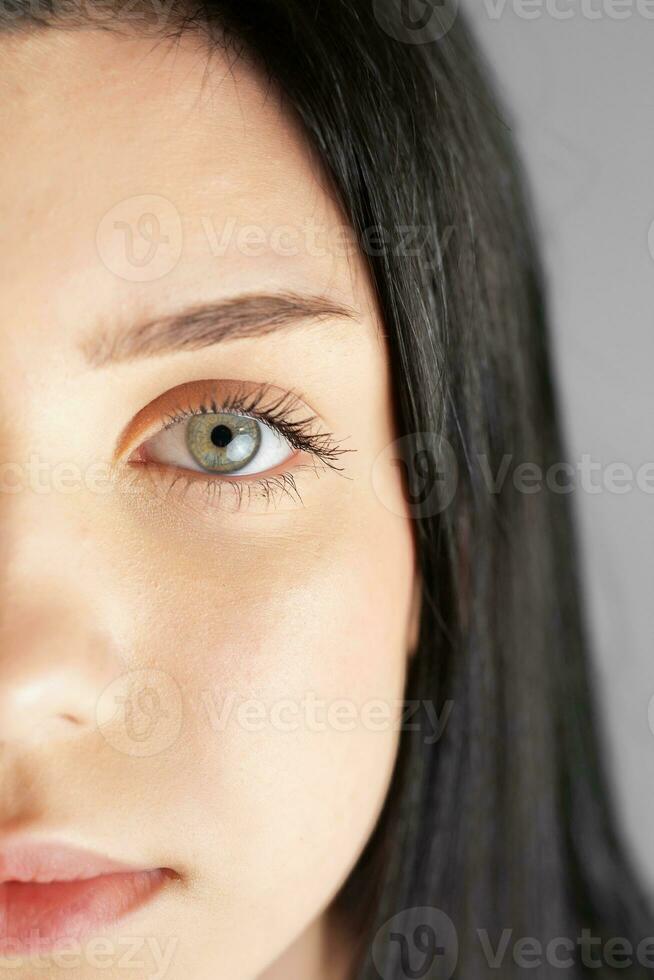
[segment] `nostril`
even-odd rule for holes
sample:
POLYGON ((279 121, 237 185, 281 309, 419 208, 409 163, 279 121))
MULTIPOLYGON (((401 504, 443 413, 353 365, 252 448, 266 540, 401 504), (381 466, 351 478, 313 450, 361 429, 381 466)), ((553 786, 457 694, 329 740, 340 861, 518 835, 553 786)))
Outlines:
POLYGON ((82 719, 79 717, 72 714, 66 713, 60 713, 59 718, 63 721, 69 724, 76 726, 83 724, 82 719))
POLYGON ((32 743, 56 740, 76 736, 89 727, 82 716, 78 716, 72 713, 54 711, 49 715, 43 715, 35 711, 31 717, 24 718, 24 726, 20 731, 16 725, 8 737, 12 740, 32 743))
POLYGON ((84 730, 94 729, 95 707, 101 686, 100 680, 88 675, 84 665, 74 669, 73 664, 54 666, 33 656, 31 663, 24 662, 20 671, 16 670, 11 677, 0 675, 0 741, 40 741, 80 734, 84 730))

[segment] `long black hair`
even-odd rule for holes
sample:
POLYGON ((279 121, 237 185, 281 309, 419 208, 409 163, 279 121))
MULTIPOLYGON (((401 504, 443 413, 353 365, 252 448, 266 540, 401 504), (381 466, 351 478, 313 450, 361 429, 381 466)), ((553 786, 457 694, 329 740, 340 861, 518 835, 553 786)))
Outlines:
MULTIPOLYGON (((541 277, 506 116, 491 92, 481 58, 455 5, 378 0, 181 0, 174 31, 193 31, 255 59, 276 83, 302 124, 366 253, 387 336, 393 377, 398 435, 416 452, 447 446, 440 464, 457 473, 453 498, 416 510, 413 523, 420 565, 422 611, 419 644, 409 670, 406 699, 450 712, 440 739, 431 739, 419 712, 403 730, 392 785, 376 830, 332 908, 360 939, 356 980, 451 976, 456 952, 421 969, 405 954, 428 949, 425 927, 450 920, 458 937, 457 978, 514 977, 526 969, 508 953, 494 970, 489 958, 511 929, 510 939, 568 940, 526 971, 533 977, 644 976, 648 971, 633 955, 631 968, 614 970, 597 943, 583 950, 583 936, 631 940, 635 948, 651 928, 650 914, 615 829, 596 733, 568 495, 544 485, 536 492, 522 493, 510 477, 493 489, 487 477, 501 473, 504 462, 536 464, 543 472, 564 459, 553 384, 541 277)), ((23 23, 71 18, 75 4, 25 0, 23 23)), ((15 2, 10 28, 21 27, 15 2)))

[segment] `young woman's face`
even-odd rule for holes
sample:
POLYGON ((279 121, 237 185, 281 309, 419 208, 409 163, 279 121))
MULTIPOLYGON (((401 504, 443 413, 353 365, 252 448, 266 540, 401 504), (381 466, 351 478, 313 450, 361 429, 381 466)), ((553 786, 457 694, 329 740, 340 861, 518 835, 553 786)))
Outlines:
POLYGON ((31 894, 4 883, 0 953, 42 955, 67 936, 47 976, 125 976, 130 958, 137 975, 202 980, 309 977, 290 957, 305 955, 312 928, 358 858, 384 803, 398 742, 397 713, 415 630, 414 552, 403 500, 401 472, 385 450, 394 440, 387 354, 364 261, 354 252, 327 183, 275 89, 231 55, 205 55, 197 41, 173 43, 87 32, 46 32, 1 40, 0 288, 2 541, 0 878, 29 878, 96 878, 88 885, 36 885, 31 894), (108 858, 132 869, 107 881, 108 858), (93 858, 51 850, 49 844, 92 852, 93 858), (87 937, 108 937, 99 952, 87 937))

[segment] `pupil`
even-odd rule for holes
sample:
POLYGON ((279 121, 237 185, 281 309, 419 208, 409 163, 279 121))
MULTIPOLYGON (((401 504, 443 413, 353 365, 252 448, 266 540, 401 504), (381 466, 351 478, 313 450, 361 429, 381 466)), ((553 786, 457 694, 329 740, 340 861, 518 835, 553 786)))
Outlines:
POLYGON ((216 447, 223 448, 231 442, 233 435, 230 429, 225 425, 221 424, 213 428, 211 434, 211 441, 216 447))

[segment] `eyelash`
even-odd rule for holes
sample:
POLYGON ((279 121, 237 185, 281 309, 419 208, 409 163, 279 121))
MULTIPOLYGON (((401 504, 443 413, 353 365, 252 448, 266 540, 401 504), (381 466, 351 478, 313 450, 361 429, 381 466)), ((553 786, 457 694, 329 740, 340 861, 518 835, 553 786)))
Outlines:
MULTIPOLYGON (((251 392, 237 391, 218 401, 212 399, 195 406, 182 406, 166 414, 163 429, 169 429, 194 416, 212 413, 230 413, 248 416, 278 432, 297 452, 304 452, 313 457, 314 464, 319 463, 339 474, 345 469, 337 464, 341 456, 354 450, 344 448, 332 433, 315 431, 317 416, 309 414, 293 419, 293 413, 303 402, 293 391, 275 395, 272 404, 265 404, 271 386, 264 385, 251 392)), ((214 474, 194 472, 192 476, 184 470, 178 470, 171 482, 171 489, 177 484, 203 484, 213 503, 216 496, 219 501, 228 486, 236 497, 237 510, 241 508, 246 495, 248 503, 254 494, 270 503, 277 495, 285 495, 301 503, 302 499, 293 473, 289 472, 269 477, 222 477, 214 474)))

